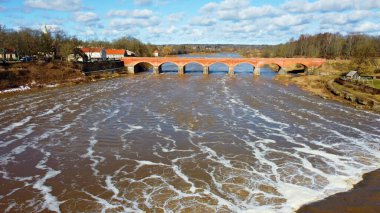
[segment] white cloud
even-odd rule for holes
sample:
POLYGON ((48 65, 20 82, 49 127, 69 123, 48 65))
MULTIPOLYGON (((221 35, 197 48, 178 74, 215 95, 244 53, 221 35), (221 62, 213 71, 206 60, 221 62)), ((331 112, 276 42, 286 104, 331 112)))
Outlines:
POLYGON ((322 24, 337 25, 343 25, 358 22, 367 18, 370 18, 379 17, 379 14, 371 12, 372 11, 365 11, 361 10, 359 11, 352 11, 349 13, 340 13, 334 12, 321 15, 317 18, 322 21, 321 22, 322 24))
POLYGON ((380 25, 379 23, 365 22, 358 25, 355 27, 354 28, 353 32, 368 33, 379 32, 380 30, 380 25))
POLYGON ((250 1, 248 0, 223 0, 219 5, 219 7, 223 10, 231 10, 244 8, 249 6, 250 5, 250 1))
POLYGON ((74 12, 74 17, 77 22, 82 22, 82 23, 98 21, 99 19, 98 15, 96 13, 92 12, 76 12, 75 14, 74 12))
POLYGON ((153 17, 144 19, 138 18, 119 18, 111 19, 109 23, 110 27, 115 28, 127 28, 125 29, 140 27, 149 27, 154 26, 159 24, 159 19, 156 17, 153 17))
POLYGON ((218 22, 215 19, 207 17, 197 17, 193 19, 192 20, 190 23, 191 25, 200 26, 211 26, 216 24, 218 22))
POLYGON ((204 14, 216 14, 219 19, 228 20, 237 20, 252 19, 260 17, 269 16, 280 15, 278 14, 284 13, 281 10, 270 5, 266 5, 259 7, 250 6, 250 2, 247 0, 225 0, 220 3, 209 3, 204 6, 199 11, 204 14))
POLYGON ((206 13, 213 12, 214 9, 215 11, 218 7, 218 5, 219 4, 213 2, 209 3, 200 8, 200 10, 202 13, 206 13))
POLYGON ((152 16, 153 16, 153 11, 145 9, 141 10, 131 10, 133 11, 125 10, 113 10, 109 11, 107 15, 111 17, 115 16, 126 17, 143 18, 148 18, 152 16))
POLYGON ((177 27, 176 27, 172 25, 168 28, 164 28, 161 26, 150 27, 148 28, 147 29, 150 34, 155 34, 156 36, 163 35, 161 34, 165 35, 169 35, 175 33, 177 31, 177 27))
POLYGON ((70 11, 79 10, 81 7, 81 0, 34 0, 25 0, 25 5, 32 8, 41 9, 51 10, 64 11, 70 11))
POLYGON ((358 10, 362 10, 380 8, 380 0, 319 0, 312 2, 307 1, 303 0, 293 0, 288 2, 283 5, 283 9, 293 12, 319 12, 338 11, 351 10, 355 9, 358 10))
POLYGON ((172 22, 176 22, 182 20, 184 17, 184 13, 175 13, 168 15, 167 19, 172 22))

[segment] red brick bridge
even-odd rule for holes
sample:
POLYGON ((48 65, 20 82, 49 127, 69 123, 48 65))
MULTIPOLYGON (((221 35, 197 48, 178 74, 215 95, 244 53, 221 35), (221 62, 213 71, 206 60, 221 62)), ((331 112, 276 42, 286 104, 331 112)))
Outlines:
POLYGON ((128 73, 136 73, 136 65, 144 63, 150 64, 153 68, 153 73, 158 75, 161 71, 162 64, 168 63, 172 63, 178 65, 178 74, 184 74, 186 70, 186 65, 193 63, 200 64, 203 68, 203 74, 209 74, 209 67, 216 63, 221 63, 226 65, 229 69, 228 73, 233 75, 235 66, 243 63, 250 64, 254 67, 254 75, 260 75, 260 67, 267 65, 278 65, 280 73, 286 73, 287 68, 291 67, 295 67, 297 65, 302 65, 306 69, 313 69, 320 66, 326 62, 326 59, 318 58, 193 58, 171 57, 126 57, 121 59, 124 62, 124 66, 128 68, 128 73))

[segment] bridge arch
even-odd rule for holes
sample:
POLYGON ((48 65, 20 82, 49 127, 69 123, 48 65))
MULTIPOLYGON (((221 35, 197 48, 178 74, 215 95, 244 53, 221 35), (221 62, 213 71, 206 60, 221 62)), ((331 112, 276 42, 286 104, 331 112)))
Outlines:
POLYGON ((288 73, 292 73, 294 74, 307 72, 308 68, 308 66, 302 63, 297 63, 293 64, 293 65, 289 67, 288 73))
POLYGON ((209 72, 211 73, 215 72, 213 73, 229 73, 230 67, 233 67, 225 63, 221 62, 215 62, 213 63, 208 66, 209 68, 209 72))
POLYGON ((203 72, 205 65, 199 62, 193 61, 195 62, 189 62, 183 65, 184 71, 184 73, 191 72, 203 72))
POLYGON ((254 71, 256 68, 256 67, 253 63, 249 62, 240 62, 242 63, 238 63, 234 65, 233 64, 234 73, 254 73, 254 71))
POLYGON ((165 72, 179 72, 180 67, 177 63, 171 62, 167 61, 169 62, 164 62, 159 65, 158 68, 158 69, 160 73, 165 72))
POLYGON ((154 64, 153 64, 149 62, 141 61, 142 62, 138 62, 133 65, 133 68, 135 73, 149 71, 153 71, 154 67, 154 64))
POLYGON ((261 67, 264 68, 268 68, 273 71, 275 72, 279 72, 283 67, 277 63, 273 62, 271 63, 265 63, 261 64, 261 67))

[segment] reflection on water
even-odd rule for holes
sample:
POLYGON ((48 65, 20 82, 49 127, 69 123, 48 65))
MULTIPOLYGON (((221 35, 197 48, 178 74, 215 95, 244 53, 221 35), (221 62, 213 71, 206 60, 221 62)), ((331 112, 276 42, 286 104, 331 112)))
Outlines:
POLYGON ((262 68, 260 77, 243 74, 230 77, 226 75, 152 75, 148 73, 84 85, 50 90, 0 99, 0 210, 12 212, 33 212, 43 210, 70 212, 148 212, 237 212, 248 210, 259 212, 290 212, 303 204, 349 188, 364 172, 380 167, 380 131, 378 127, 380 116, 346 107, 336 103, 310 96, 295 88, 281 86, 272 81, 273 72, 262 68))

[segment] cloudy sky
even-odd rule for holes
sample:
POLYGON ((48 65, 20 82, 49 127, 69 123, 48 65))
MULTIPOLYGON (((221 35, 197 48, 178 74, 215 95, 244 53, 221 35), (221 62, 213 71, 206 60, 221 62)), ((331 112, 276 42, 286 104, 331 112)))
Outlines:
POLYGON ((263 44, 275 44, 285 42, 292 38, 296 38, 301 34, 313 34, 321 32, 339 32, 343 34, 354 32, 364 33, 372 35, 380 35, 380 0, 109 0, 105 1, 95 0, 0 0, 0 21, 8 28, 19 29, 23 27, 28 27, 38 29, 45 25, 52 30, 62 29, 69 34, 86 40, 93 39, 103 39, 110 40, 124 36, 133 36, 143 41, 158 44, 201 43, 263 44))

